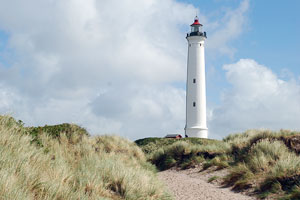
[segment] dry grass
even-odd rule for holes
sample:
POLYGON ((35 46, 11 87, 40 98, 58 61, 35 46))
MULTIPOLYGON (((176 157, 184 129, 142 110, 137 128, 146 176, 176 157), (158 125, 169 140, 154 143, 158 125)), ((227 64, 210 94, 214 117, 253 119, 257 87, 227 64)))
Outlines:
POLYGON ((144 154, 135 144, 131 142, 116 136, 90 137, 75 132, 71 134, 61 133, 58 139, 53 139, 53 137, 43 133, 39 133, 39 140, 41 145, 32 144, 32 136, 27 134, 27 130, 23 128, 21 123, 16 122, 9 117, 1 117, 0 118, 0 199, 96 199, 170 199, 164 188, 157 179, 155 173, 148 169, 152 169, 151 165, 147 163, 144 154))
POLYGON ((204 170, 214 166, 218 169, 229 168, 229 174, 224 179, 224 184, 231 186, 237 191, 248 190, 255 191, 259 197, 264 198, 270 195, 275 198, 279 197, 285 199, 293 198, 296 199, 299 197, 300 177, 300 133, 287 130, 281 130, 277 132, 266 130, 249 130, 244 133, 230 135, 221 141, 201 139, 188 138, 188 140, 150 139, 137 141, 148 155, 148 159, 158 167, 158 169, 163 170, 173 167, 189 168, 201 163, 204 170))
POLYGON ((243 134, 232 135, 224 139, 224 141, 232 145, 232 153, 235 163, 235 165, 231 168, 230 173, 225 179, 225 183, 229 183, 236 188, 242 190, 250 187, 257 188, 257 192, 262 199, 272 194, 272 198, 277 196, 284 199, 285 198, 289 199, 290 196, 294 195, 298 195, 298 188, 300 185, 300 158, 295 148, 290 148, 293 146, 287 145, 287 142, 291 136, 299 136, 300 133, 290 131, 282 130, 278 132, 273 132, 265 130, 261 131, 250 130, 243 134))
POLYGON ((163 170, 168 169, 175 166, 180 167, 184 169, 192 167, 202 162, 206 159, 211 159, 217 156, 223 155, 230 150, 230 146, 222 143, 224 142, 220 142, 217 144, 212 143, 206 144, 194 144, 187 141, 177 141, 170 145, 164 146, 160 148, 148 155, 149 160, 158 167, 159 170, 163 170))

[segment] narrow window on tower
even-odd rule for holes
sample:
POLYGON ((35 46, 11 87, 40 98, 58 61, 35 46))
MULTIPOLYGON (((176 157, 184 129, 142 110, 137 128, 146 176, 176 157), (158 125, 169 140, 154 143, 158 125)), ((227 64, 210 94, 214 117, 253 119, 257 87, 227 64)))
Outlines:
POLYGON ((191 47, 191 44, 188 45, 191 47))
POLYGON ((196 107, 196 102, 193 102, 193 107, 196 107))
POLYGON ((193 83, 196 83, 196 79, 193 79, 193 83))
POLYGON ((200 45, 201 47, 201 42, 200 45))

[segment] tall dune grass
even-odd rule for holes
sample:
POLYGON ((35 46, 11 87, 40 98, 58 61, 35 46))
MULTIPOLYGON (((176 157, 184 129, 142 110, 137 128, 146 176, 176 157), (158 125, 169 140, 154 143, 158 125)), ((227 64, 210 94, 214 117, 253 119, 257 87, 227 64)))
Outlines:
POLYGON ((0 118, 0 199, 59 199, 63 200, 70 199, 147 199, 172 199, 165 191, 163 186, 158 180, 151 165, 147 163, 144 154, 134 143, 116 136, 89 137, 85 134, 75 132, 69 133, 65 133, 62 129, 55 140, 51 134, 50 135, 42 131, 38 133, 38 138, 39 144, 33 142, 33 137, 28 129, 23 127, 22 124, 15 121, 11 118, 6 116, 0 118))
POLYGON ((137 142, 141 147, 148 154, 147 158, 161 170, 164 170, 173 167, 189 168, 201 163, 204 170, 216 165, 215 169, 219 169, 228 168, 229 174, 224 179, 224 184, 231 186, 236 190, 252 190, 262 198, 264 198, 271 194, 276 197, 286 199, 299 197, 300 191, 300 132, 285 130, 281 130, 277 132, 266 130, 249 130, 244 133, 230 135, 221 141, 202 139, 190 138, 182 140, 170 139, 152 139, 140 140, 137 142))

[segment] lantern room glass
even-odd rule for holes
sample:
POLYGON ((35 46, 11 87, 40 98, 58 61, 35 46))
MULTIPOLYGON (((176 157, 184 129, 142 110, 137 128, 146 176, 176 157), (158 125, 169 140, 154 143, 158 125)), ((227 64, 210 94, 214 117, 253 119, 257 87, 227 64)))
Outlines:
POLYGON ((191 28, 191 32, 202 32, 202 26, 200 25, 192 25, 191 28))

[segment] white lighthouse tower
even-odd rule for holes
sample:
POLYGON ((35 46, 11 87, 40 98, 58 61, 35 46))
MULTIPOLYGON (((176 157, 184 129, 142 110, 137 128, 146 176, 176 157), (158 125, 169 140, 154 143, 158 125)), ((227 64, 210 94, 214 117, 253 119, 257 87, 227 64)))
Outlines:
POLYGON ((205 71, 205 66, 204 45, 206 38, 206 32, 202 32, 202 27, 203 25, 199 23, 198 17, 196 15, 194 22, 191 26, 191 32, 187 34, 188 46, 188 52, 187 75, 186 108, 186 120, 185 133, 186 137, 207 138, 208 130, 206 120, 206 94, 205 71))

